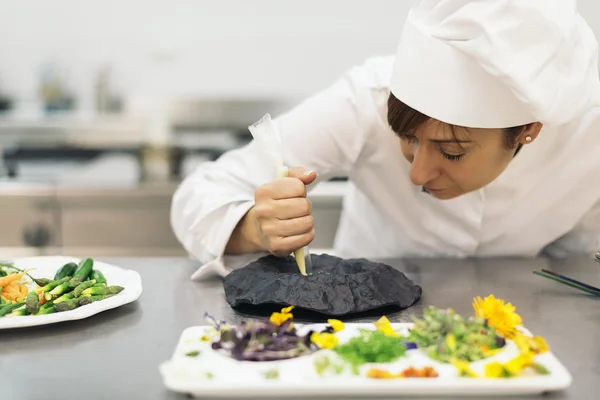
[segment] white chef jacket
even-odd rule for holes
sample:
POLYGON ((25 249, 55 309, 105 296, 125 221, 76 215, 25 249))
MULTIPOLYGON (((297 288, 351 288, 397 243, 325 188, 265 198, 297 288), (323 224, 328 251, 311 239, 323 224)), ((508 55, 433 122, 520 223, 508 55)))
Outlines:
MULTIPOLYGON (((347 72, 331 86, 311 97, 275 120, 282 137, 284 164, 291 167, 300 166, 315 171, 319 178, 307 188, 309 192, 320 182, 335 176, 348 176, 350 189, 345 198, 334 245, 334 253, 341 257, 393 258, 410 257, 476 257, 509 256, 531 257, 542 253, 557 257, 573 254, 590 254, 600 250, 600 106, 595 107, 580 119, 556 128, 544 127, 534 142, 523 147, 501 175, 486 187, 451 200, 438 200, 413 184, 409 177, 410 164, 401 154, 399 140, 386 122, 387 104, 393 60, 392 56, 373 58, 347 72)), ((275 178, 273 167, 252 141, 243 148, 231 150, 214 162, 203 163, 181 183, 173 198, 171 214, 173 230, 185 249, 203 264, 193 276, 193 280, 214 272, 222 276, 262 255, 224 256, 224 249, 235 226, 253 204, 255 188, 275 178)))

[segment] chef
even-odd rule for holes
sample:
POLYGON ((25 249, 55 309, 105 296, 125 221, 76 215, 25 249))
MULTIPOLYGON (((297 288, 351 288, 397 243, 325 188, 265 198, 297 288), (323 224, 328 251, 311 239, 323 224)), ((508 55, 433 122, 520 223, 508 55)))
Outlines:
POLYGON ((346 196, 334 246, 335 254, 342 257, 483 257, 506 256, 531 257, 543 254, 554 257, 597 252, 600 248, 600 91, 596 39, 571 0, 423 0, 410 9, 395 56, 372 58, 346 72, 335 83, 274 120, 281 135, 284 163, 291 168, 287 178, 276 179, 274 170, 255 141, 200 166, 181 183, 173 198, 171 215, 174 232, 186 250, 203 264, 192 278, 216 273, 222 276, 263 254, 286 255, 310 243, 315 235, 308 193, 319 183, 338 176, 348 176, 350 190, 346 196))

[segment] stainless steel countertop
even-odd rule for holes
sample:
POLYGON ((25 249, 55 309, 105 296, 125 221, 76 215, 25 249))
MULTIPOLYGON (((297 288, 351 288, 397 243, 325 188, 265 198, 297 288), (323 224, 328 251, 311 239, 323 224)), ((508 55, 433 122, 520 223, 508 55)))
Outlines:
MULTIPOLYGON (((233 311, 225 301, 220 278, 205 282, 193 282, 188 278, 197 267, 195 262, 184 259, 102 259, 108 262, 138 271, 143 278, 144 292, 138 302, 83 320, 48 326, 0 332, 0 376, 1 398, 9 400, 134 399, 185 399, 186 396, 170 392, 164 387, 158 369, 160 363, 170 358, 182 330, 190 326, 204 324, 203 315, 208 312, 218 318, 236 322, 245 317, 233 311)), ((597 398, 600 378, 600 298, 594 298, 532 274, 533 270, 544 268, 565 273, 592 284, 600 284, 600 267, 588 257, 561 261, 538 259, 439 260, 387 261, 423 287, 424 293, 421 302, 410 309, 387 316, 393 321, 409 321, 412 313, 420 315, 424 305, 453 308, 459 313, 472 314, 472 298, 492 293, 513 303, 523 318, 527 328, 547 339, 553 351, 575 377, 572 386, 564 392, 553 394, 551 398, 584 400, 597 398)))

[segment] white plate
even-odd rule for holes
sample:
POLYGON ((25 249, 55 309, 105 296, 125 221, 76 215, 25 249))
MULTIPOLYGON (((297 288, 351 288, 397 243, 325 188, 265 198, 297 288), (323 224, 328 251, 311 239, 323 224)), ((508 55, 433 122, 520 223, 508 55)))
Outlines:
MULTIPOLYGON (((138 299, 142 292, 141 277, 137 272, 120 268, 94 259, 94 264, 93 268, 101 272, 105 277, 109 286, 116 285, 125 287, 120 293, 107 299, 79 307, 73 310, 43 315, 35 315, 4 317, 0 318, 0 329, 6 329, 27 327, 51 324, 66 321, 83 319, 107 310, 115 308, 132 302, 138 299)), ((19 269, 28 270, 30 275, 36 278, 47 278, 52 279, 59 268, 70 262, 78 263, 80 259, 62 256, 42 256, 22 258, 13 260, 13 265, 19 269)))
MULTIPOLYGON (((263 362, 239 362, 213 350, 209 343, 199 340, 208 327, 198 326, 184 330, 171 360, 160 365, 160 371, 166 387, 172 391, 190 394, 197 397, 232 397, 337 396, 362 396, 371 398, 375 396, 416 396, 420 395, 453 396, 510 395, 533 395, 567 388, 571 383, 572 377, 556 357, 550 352, 536 356, 536 361, 550 370, 550 375, 534 375, 508 379, 468 378, 458 377, 453 366, 431 360, 418 350, 409 350, 406 356, 393 363, 365 366, 365 368, 376 366, 392 372, 398 372, 410 366, 418 367, 433 366, 440 376, 436 378, 372 379, 350 374, 331 376, 319 376, 312 367, 313 358, 322 352, 332 353, 325 349, 311 355, 290 360, 263 362), (279 371, 279 378, 271 380, 265 378, 264 373, 275 368, 279 371), (202 353, 193 359, 184 354, 196 350, 202 353), (213 374, 208 378, 207 373, 213 374)), ((471 364, 472 369, 478 374, 482 372, 485 364, 494 360, 507 361, 519 352, 512 341, 508 341, 504 351, 488 359, 471 364)), ((348 323, 343 331, 337 334, 341 341, 347 340, 359 328, 375 329, 373 324, 362 324, 348 323)), ((391 324, 399 333, 407 333, 412 323, 391 324)), ((299 329, 325 326, 321 324, 299 326, 299 329)))

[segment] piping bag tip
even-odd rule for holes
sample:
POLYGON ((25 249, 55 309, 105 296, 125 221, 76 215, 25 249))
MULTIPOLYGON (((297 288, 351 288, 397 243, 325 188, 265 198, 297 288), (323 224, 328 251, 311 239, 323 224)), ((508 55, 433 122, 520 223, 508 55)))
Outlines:
POLYGON ((306 245, 304 248, 294 251, 294 256, 300 272, 304 276, 309 276, 312 272, 312 261, 309 248, 306 245))

